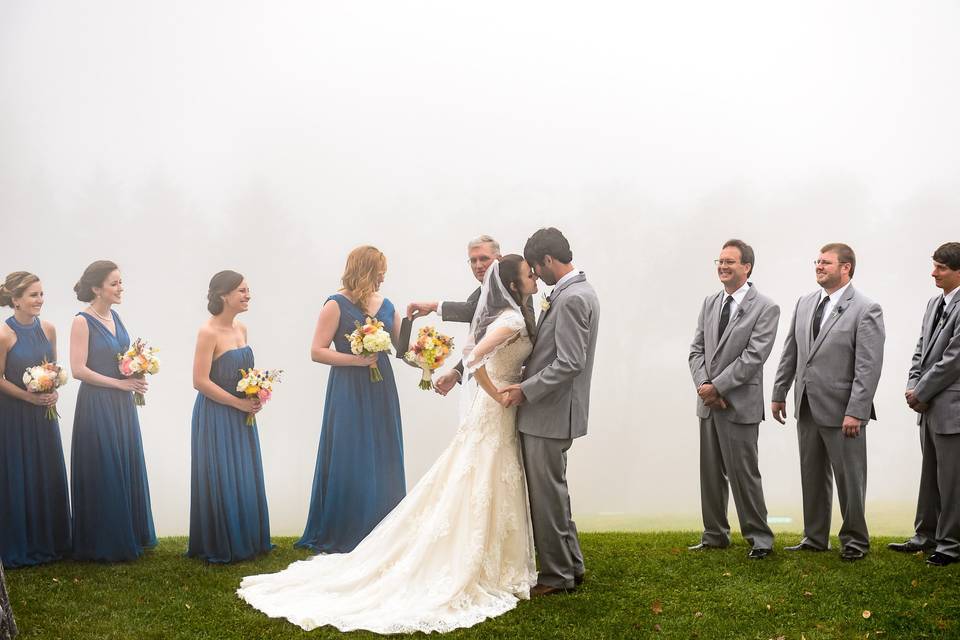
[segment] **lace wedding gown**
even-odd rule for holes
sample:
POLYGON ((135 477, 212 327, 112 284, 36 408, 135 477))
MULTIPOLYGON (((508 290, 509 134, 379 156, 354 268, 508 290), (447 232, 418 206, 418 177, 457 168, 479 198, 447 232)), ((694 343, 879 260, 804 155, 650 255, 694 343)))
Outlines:
MULTIPOLYGON (((283 617, 306 630, 329 624, 343 631, 363 629, 379 633, 442 632, 473 625, 514 608, 519 599, 527 599, 537 577, 526 487, 515 427, 516 408, 505 409, 479 388, 450 445, 413 489, 350 554, 321 555, 294 563, 279 573, 244 577, 237 595, 270 617, 283 617)), ((522 363, 533 349, 520 315, 509 310, 496 319, 470 356, 475 368, 483 364, 495 387, 519 382, 522 363)))

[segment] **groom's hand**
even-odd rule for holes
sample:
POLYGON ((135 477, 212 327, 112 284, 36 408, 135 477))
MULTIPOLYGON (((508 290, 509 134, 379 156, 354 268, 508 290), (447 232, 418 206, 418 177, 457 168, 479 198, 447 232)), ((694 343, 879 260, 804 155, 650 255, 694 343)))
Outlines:
POLYGON ((407 318, 412 320, 418 317, 427 315, 438 310, 438 302, 413 302, 408 305, 406 312, 407 318))
POLYGON ((519 405, 527 401, 519 384, 514 384, 499 390, 501 393, 505 394, 507 398, 506 407, 515 406, 519 405))

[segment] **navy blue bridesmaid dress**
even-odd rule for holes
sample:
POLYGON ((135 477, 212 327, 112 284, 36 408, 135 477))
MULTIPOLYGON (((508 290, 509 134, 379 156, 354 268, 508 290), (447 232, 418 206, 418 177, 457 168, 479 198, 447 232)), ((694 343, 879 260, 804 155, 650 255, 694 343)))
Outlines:
MULTIPOLYGON (((66 472, 58 419, 50 420, 46 417, 46 408, 0 393, 0 559, 7 568, 33 565, 56 560, 69 554, 71 546, 70 515, 66 472)), ((10 316, 5 322, 16 333, 17 341, 7 354, 4 376, 9 381, 24 390, 23 377, 25 369, 54 359, 53 349, 37 319, 26 327, 10 316)))
MULTIPOLYGON (((295 546, 328 553, 345 553, 350 551, 405 497, 405 483, 400 406, 389 354, 380 352, 377 363, 384 380, 372 383, 368 367, 334 366, 330 368, 311 502, 304 534, 295 546)), ((327 299, 336 301, 340 309, 340 320, 334 340, 337 352, 352 353, 346 336, 355 329, 354 321, 365 322, 366 315, 344 295, 336 294, 327 299)), ((384 323, 384 329, 391 333, 394 323, 394 305, 385 298, 375 317, 384 323)))
MULTIPOLYGON (((142 555, 145 549, 157 545, 139 421, 132 392, 97 386, 83 382, 80 386, 75 411, 72 447, 73 553, 75 559, 113 562, 133 560, 142 555)), ((116 330, 116 336, 92 315, 81 312, 88 324, 89 333, 87 367, 104 376, 121 379, 117 356, 129 348, 130 338, 117 313, 111 310, 116 330)))
MULTIPOLYGON (((257 425, 247 426, 245 413, 198 393, 192 416, 192 446, 190 536, 187 555, 216 563, 225 563, 247 559, 271 550, 268 513, 257 425)), ((210 380, 232 395, 243 396, 235 389, 240 377, 239 370, 254 367, 254 355, 249 345, 225 352, 213 361, 210 372, 210 380)))

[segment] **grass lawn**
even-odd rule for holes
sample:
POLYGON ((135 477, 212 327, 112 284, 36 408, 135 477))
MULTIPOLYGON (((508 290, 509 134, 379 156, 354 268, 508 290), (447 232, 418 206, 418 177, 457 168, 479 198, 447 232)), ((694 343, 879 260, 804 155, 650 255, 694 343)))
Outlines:
MULTIPOLYGON (((852 638, 886 640, 922 638, 960 638, 960 564, 940 569, 926 565, 922 556, 896 554, 883 548, 890 539, 874 538, 874 550, 863 562, 845 563, 835 553, 784 552, 779 545, 797 543, 799 535, 780 535, 775 555, 763 561, 748 560, 742 539, 725 551, 687 552, 685 546, 697 541, 698 533, 586 533, 581 536, 588 570, 586 583, 575 593, 523 602, 512 612, 470 629, 448 634, 452 638, 776 638, 801 639, 852 638)), ((270 619, 235 598, 234 591, 243 575, 275 571, 309 554, 292 548, 293 538, 275 538, 278 548, 264 559, 220 567, 184 558, 185 538, 166 538, 142 560, 131 564, 102 565, 67 562, 7 572, 8 587, 22 638, 104 639, 325 638, 342 635, 327 627, 307 633, 283 620, 270 619)), ((373 637, 359 631, 350 637, 373 637)))

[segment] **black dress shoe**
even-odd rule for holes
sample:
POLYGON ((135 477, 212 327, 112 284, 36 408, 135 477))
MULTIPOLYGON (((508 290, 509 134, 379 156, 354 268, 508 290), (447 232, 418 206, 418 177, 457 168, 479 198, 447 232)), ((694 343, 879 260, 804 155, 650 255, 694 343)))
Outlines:
POLYGON ((785 551, 799 551, 822 552, 827 550, 825 549, 821 549, 804 542, 802 542, 796 545, 783 547, 785 551))
POLYGON ((537 584, 531 589, 530 594, 531 597, 538 597, 552 595, 562 593, 569 593, 574 591, 574 589, 568 589, 560 587, 554 587, 543 584, 537 584))
POLYGON ((865 552, 853 547, 848 546, 843 549, 840 554, 840 559, 847 561, 854 561, 861 560, 865 558, 866 554, 865 552))
POLYGON ((576 587, 582 585, 585 579, 585 575, 582 574, 574 577, 574 581, 576 587))
POLYGON ((748 554, 748 558, 753 559, 763 559, 772 554, 774 550, 767 548, 752 548, 748 554))
POLYGON ((726 548, 712 545, 701 542, 695 545, 689 546, 688 549, 690 551, 711 550, 716 549, 721 549, 726 548))
POLYGON ((903 553, 914 553, 924 551, 929 551, 935 549, 936 544, 920 545, 910 541, 906 541, 902 543, 890 543, 886 546, 893 551, 903 553))
POLYGON ((959 558, 935 551, 927 558, 926 563, 934 566, 943 567, 960 561, 960 558, 959 558))

